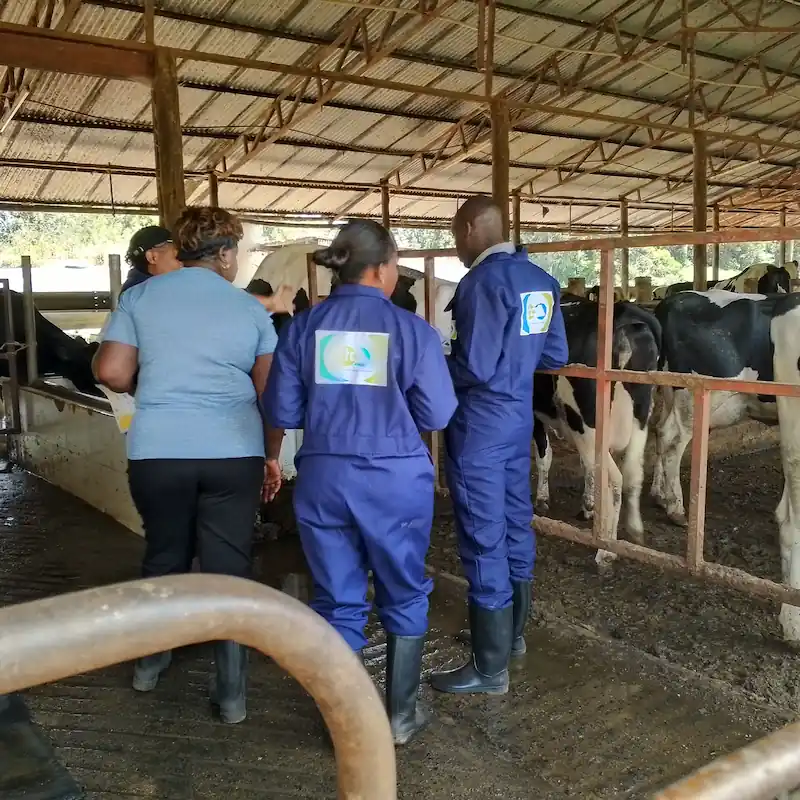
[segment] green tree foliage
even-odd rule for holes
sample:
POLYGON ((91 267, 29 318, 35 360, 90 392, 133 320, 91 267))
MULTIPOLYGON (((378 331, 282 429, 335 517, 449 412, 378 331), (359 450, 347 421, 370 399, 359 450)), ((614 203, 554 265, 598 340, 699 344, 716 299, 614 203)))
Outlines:
MULTIPOLYGON (((156 224, 156 219, 144 216, 26 212, 0 212, 0 264, 10 266, 18 264, 21 255, 30 255, 35 264, 51 259, 78 258, 103 263, 110 249, 127 241, 135 230, 149 224, 156 224)), ((630 250, 629 277, 650 276, 656 286, 690 279, 692 270, 692 248, 687 246, 630 250)), ((583 277, 589 286, 597 282, 600 255, 596 252, 537 253, 533 259, 565 285, 570 277, 583 277)), ((720 249, 720 268, 723 273, 739 272, 756 262, 775 262, 779 246, 773 242, 722 245, 720 249)), ((392 230, 399 246, 408 249, 430 249, 453 248, 454 242, 451 233, 443 229, 397 228, 392 230)), ((266 244, 283 244, 305 238, 330 239, 335 232, 334 228, 263 226, 259 232, 260 240, 266 244)), ((576 236, 558 232, 524 233, 525 243, 559 242, 576 236)), ((711 264, 711 250, 709 246, 707 263, 711 264)))
POLYGON ((0 263, 10 266, 18 265, 21 255, 30 255, 35 265, 53 259, 85 259, 98 263, 104 262, 110 248, 126 242, 137 229, 150 224, 158 224, 155 218, 137 215, 116 215, 75 213, 8 212, 0 212, 0 263))

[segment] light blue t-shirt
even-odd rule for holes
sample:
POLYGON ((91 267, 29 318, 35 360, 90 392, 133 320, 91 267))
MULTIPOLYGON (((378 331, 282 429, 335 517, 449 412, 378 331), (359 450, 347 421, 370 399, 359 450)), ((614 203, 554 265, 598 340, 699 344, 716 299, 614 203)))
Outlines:
POLYGON ((263 424, 250 374, 257 356, 272 353, 278 343, 271 316, 256 299, 206 268, 187 267, 146 281, 125 291, 111 317, 102 339, 138 347, 139 368, 135 415, 127 437, 128 456, 131 460, 152 459, 214 459, 264 456, 263 424))

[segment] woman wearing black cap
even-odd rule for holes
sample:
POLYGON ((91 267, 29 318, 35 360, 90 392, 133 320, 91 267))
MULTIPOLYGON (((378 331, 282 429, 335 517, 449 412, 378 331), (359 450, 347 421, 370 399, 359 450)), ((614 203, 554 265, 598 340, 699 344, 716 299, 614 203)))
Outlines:
POLYGON ((125 259, 131 268, 125 282, 121 288, 120 294, 153 276, 167 273, 178 269, 182 266, 178 258, 178 253, 169 230, 158 226, 147 226, 136 232, 131 239, 125 259))

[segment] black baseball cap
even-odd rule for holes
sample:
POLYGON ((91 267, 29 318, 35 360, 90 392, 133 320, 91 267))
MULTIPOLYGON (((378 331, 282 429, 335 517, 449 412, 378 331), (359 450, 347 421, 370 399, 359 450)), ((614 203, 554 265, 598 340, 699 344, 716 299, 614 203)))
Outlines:
POLYGON ((131 238, 128 249, 128 259, 137 259, 144 255, 148 250, 173 242, 172 233, 165 228, 158 226, 147 226, 137 231, 131 238))

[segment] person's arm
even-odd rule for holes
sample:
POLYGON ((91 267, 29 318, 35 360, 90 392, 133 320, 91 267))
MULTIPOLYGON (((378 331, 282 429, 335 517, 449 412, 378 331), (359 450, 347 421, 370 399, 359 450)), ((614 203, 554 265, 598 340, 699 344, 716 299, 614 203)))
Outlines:
POLYGON ((307 401, 307 392, 302 380, 300 348, 301 325, 297 324, 300 321, 296 318, 291 324, 284 328, 275 351, 265 391, 262 397, 262 408, 270 428, 281 431, 281 437, 284 429, 300 429, 304 425, 307 401))
POLYGON ((275 351, 278 343, 278 339, 272 320, 265 315, 256 316, 259 334, 259 341, 257 347, 257 353, 251 376, 256 391, 258 404, 264 425, 264 436, 265 454, 268 461, 278 461, 284 433, 282 429, 274 429, 269 424, 265 412, 263 397, 272 367, 275 351))
POLYGON ((481 281, 472 281, 465 285, 460 285, 453 302, 453 315, 456 337, 448 362, 454 386, 461 388, 484 384, 494 376, 502 353, 504 332, 508 319, 508 312, 498 288, 485 286, 481 281))
POLYGON ((282 285, 272 295, 268 295, 251 294, 269 313, 292 313, 293 299, 293 291, 291 287, 287 285, 282 285))
POLYGON ((133 393, 136 375, 138 370, 138 340, 133 319, 125 297, 120 299, 120 305, 111 315, 104 329, 103 340, 93 358, 92 367, 97 382, 116 392, 123 393, 133 393))
POLYGON ((568 363, 569 351, 563 316, 560 304, 560 287, 554 289, 554 301, 553 312, 543 348, 537 368, 544 370, 553 370, 561 368, 568 363))
POLYGON ((457 408, 457 401, 446 360, 435 330, 431 328, 429 340, 415 370, 414 382, 406 394, 410 412, 420 432, 425 432, 444 429, 457 408))

